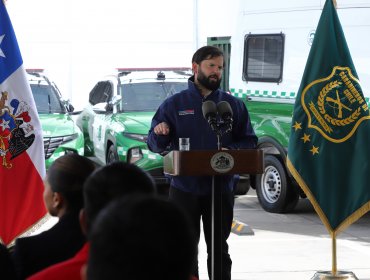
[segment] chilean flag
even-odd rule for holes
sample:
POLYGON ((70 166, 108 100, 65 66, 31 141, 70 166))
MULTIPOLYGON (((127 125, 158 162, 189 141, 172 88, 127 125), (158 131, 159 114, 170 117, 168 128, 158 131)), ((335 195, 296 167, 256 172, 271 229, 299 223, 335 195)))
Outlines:
POLYGON ((11 245, 19 235, 29 232, 45 217, 47 212, 43 200, 43 179, 45 175, 45 166, 42 131, 35 104, 29 84, 26 77, 26 72, 23 66, 23 62, 14 31, 8 14, 3 1, 0 0, 0 241, 6 245, 11 245))

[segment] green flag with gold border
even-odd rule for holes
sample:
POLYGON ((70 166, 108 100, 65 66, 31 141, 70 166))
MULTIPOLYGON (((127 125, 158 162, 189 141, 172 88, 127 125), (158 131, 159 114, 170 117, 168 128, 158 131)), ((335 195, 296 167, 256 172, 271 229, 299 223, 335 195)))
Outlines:
POLYGON ((287 162, 288 168, 313 205, 321 220, 331 234, 335 235, 357 220, 370 209, 370 184, 368 179, 370 172, 370 119, 368 106, 364 98, 360 83, 345 38, 336 10, 331 0, 326 0, 316 31, 313 43, 308 58, 295 104, 293 115, 287 162))

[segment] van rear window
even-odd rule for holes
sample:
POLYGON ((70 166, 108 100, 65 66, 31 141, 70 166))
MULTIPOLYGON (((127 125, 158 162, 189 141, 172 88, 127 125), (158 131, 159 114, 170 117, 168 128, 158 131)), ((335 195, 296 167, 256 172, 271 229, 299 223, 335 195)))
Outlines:
POLYGON ((282 81, 284 49, 284 41, 285 37, 283 33, 277 34, 249 34, 245 36, 244 47, 243 76, 243 80, 248 81, 255 81, 279 83, 282 81))

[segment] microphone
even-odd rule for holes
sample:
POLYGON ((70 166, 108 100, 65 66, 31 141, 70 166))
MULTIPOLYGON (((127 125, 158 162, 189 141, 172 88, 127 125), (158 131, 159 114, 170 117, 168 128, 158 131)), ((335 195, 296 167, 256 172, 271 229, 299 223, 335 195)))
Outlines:
POLYGON ((217 109, 218 113, 224 122, 225 125, 227 125, 227 129, 226 132, 228 132, 232 131, 233 113, 232 109, 230 105, 227 101, 222 101, 217 104, 217 109))
POLYGON ((208 100, 208 101, 203 102, 202 107, 202 112, 204 117, 207 121, 211 127, 212 130, 217 130, 217 108, 216 104, 212 101, 208 100))

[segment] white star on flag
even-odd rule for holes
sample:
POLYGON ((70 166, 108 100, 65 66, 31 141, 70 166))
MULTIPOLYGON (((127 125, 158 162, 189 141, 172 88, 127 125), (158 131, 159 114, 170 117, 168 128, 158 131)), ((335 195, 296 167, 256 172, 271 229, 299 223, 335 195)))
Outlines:
POLYGON ((1 129, 2 127, 2 131, 4 131, 9 128, 10 128, 9 123, 10 121, 3 120, 1 124, 0 125, 1 129))
MULTIPOLYGON (((0 56, 1 56, 5 58, 5 55, 1 49, 0 47, 0 56)), ((0 44, 1 44, 4 37, 5 37, 5 33, 4 35, 1 35, 0 38, 0 44)))
POLYGON ((6 129, 10 128, 9 123, 10 121, 3 120, 0 125, 0 126, 2 129, 2 131, 5 131, 6 129))

